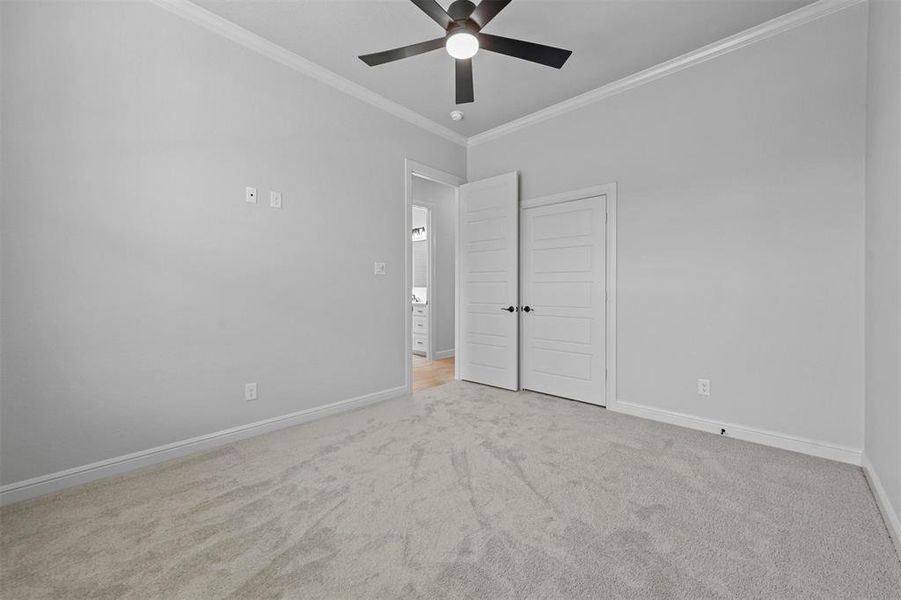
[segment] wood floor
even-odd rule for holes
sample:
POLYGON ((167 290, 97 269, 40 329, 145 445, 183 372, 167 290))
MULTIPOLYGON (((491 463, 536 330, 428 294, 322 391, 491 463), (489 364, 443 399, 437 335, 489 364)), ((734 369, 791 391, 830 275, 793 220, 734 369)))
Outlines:
POLYGON ((424 357, 414 354, 412 364, 412 388, 414 392, 448 383, 454 380, 454 358, 452 357, 445 359, 430 361, 424 357))

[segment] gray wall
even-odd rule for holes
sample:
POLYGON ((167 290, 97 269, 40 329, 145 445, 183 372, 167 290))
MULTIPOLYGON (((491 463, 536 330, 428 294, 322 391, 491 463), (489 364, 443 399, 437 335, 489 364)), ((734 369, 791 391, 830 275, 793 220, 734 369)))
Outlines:
POLYGON ((618 399, 854 448, 863 447, 864 241, 864 172, 867 11, 860 5, 572 112, 468 149, 469 181, 519 169, 523 199, 610 182, 618 182, 618 399), (711 379, 712 396, 696 395, 696 379, 711 379))
MULTIPOLYGON (((458 174, 464 169, 464 150, 145 3, 2 3, 2 202, 0 206, 2 331, 0 386, 0 483, 8 483, 403 384, 403 320, 397 304, 403 277, 402 163, 406 157, 458 174), (260 400, 244 403, 243 383, 259 382, 260 400), (269 189, 284 192, 284 210, 267 208, 269 189), (245 185, 258 187, 260 204, 243 203, 245 185), (375 259, 389 263, 386 278, 371 275, 375 259)), ((619 397, 624 400, 854 447, 864 445, 864 293, 866 288, 866 450, 897 508, 901 505, 899 415, 899 249, 898 168, 898 3, 873 2, 870 34, 869 119, 865 119, 867 7, 851 9, 550 121, 469 149, 470 179, 520 169, 524 198, 613 181, 619 183, 619 397), (864 279, 864 155, 868 161, 866 287, 864 279), (703 399, 693 392, 698 376, 712 379, 713 396, 703 399)), ((453 304, 438 302, 451 337, 439 332, 440 350, 453 347, 453 304)))
POLYGON ((901 225, 901 99, 901 3, 896 1, 870 0, 867 143, 866 254, 866 454, 891 501, 896 515, 901 516, 901 389, 901 295, 901 245, 898 238, 901 225))
POLYGON ((456 207, 453 188, 418 177, 414 177, 412 192, 414 202, 419 202, 432 208, 432 231, 427 232, 429 236, 436 235, 436 279, 429 291, 430 310, 435 310, 436 340, 435 351, 445 353, 454 351, 455 261, 456 207))
POLYGON ((465 150, 146 3, 2 3, 2 382, 0 393, 2 483, 9 483, 238 425, 404 385, 404 317, 399 307, 403 285, 404 157, 462 175, 465 167, 465 150), (247 404, 243 399, 244 382, 259 382, 260 399, 247 404), (244 186, 257 186, 262 201, 256 205, 244 204, 244 186), (269 189, 284 193, 284 210, 268 208, 269 189), (387 262, 387 277, 372 276, 375 260, 387 262))

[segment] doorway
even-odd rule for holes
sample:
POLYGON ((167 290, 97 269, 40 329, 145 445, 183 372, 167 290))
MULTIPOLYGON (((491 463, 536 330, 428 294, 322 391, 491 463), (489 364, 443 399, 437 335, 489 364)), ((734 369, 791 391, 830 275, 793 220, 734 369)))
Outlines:
POLYGON ((454 318, 454 280, 455 258, 453 238, 454 231, 453 188, 414 176, 413 187, 413 204, 411 216, 412 268, 411 310, 412 328, 412 392, 453 382, 455 361, 453 344, 454 318))
MULTIPOLYGON (((444 306, 453 305, 453 378, 515 390, 528 389, 603 406, 616 401, 616 183, 523 200, 519 199, 519 173, 513 172, 469 183, 457 177, 407 159, 405 205, 406 272, 404 292, 404 312, 406 324, 406 388, 412 392, 414 356, 421 389, 449 381, 450 364, 436 366, 435 362, 451 357, 435 348, 436 316, 442 301, 435 291, 426 289, 426 310, 413 315, 413 206, 427 209, 425 231, 415 234, 438 238, 441 227, 435 220, 435 204, 413 196, 420 179, 451 191, 454 220, 454 292, 444 306), (426 351, 413 355, 414 316, 424 317, 420 329, 427 327, 426 351), (445 372, 435 376, 436 367, 445 372)), ((428 282, 436 282, 434 271, 441 259, 430 253, 428 282)))
POLYGON ((456 376, 457 308, 456 304, 457 272, 457 250, 458 186, 464 181, 454 176, 408 160, 405 206, 405 239, 407 251, 407 264, 405 284, 406 385, 410 391, 418 391, 451 382, 456 376))

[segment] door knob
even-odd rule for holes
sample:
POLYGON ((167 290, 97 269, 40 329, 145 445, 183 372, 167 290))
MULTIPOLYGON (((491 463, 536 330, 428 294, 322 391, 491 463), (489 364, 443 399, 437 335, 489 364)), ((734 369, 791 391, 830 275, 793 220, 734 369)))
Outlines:
POLYGON ((528 313, 528 312, 532 312, 533 310, 531 307, 527 306, 526 306, 522 308, 522 311, 528 313))
POLYGON ((514 306, 509 306, 505 308, 501 308, 501 310, 513 313, 516 310, 514 306))

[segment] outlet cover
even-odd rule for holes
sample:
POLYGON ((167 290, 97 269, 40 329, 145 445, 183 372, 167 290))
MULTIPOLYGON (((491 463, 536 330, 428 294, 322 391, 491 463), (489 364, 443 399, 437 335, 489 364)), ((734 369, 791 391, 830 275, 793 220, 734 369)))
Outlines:
POLYGON ((697 379, 697 394, 705 396, 710 396, 710 380, 706 379, 697 379))
POLYGON ((281 192, 271 191, 270 194, 270 208, 282 209, 282 196, 281 192))
POLYGON ((374 275, 386 275, 386 263, 382 262, 374 262, 374 275))
POLYGON ((258 392, 257 387, 257 383, 246 383, 244 397, 245 395, 245 401, 253 401, 257 400, 257 394, 258 392))

